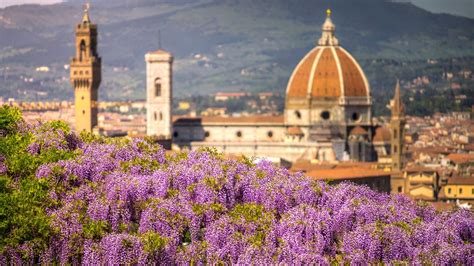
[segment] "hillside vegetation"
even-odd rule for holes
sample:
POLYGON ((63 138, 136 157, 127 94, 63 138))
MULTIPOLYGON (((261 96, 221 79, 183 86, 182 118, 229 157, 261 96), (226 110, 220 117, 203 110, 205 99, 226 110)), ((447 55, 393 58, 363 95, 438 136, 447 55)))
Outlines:
MULTIPOLYGON (((288 1, 278 0, 253 1, 249 0, 172 0, 109 1, 102 0, 93 2, 91 14, 92 20, 99 24, 100 41, 99 48, 104 64, 102 99, 112 99, 132 97, 144 97, 144 53, 158 48, 160 31, 162 47, 173 52, 177 59, 175 66, 175 86, 177 94, 202 94, 222 90, 242 90, 253 91, 264 90, 283 91, 292 70, 300 59, 313 47, 319 38, 321 25, 324 21, 326 8, 330 6, 333 10, 333 18, 341 44, 360 60, 364 68, 374 59, 386 59, 403 61, 474 56, 472 44, 474 33, 474 20, 442 14, 432 14, 408 3, 397 3, 381 0, 336 0, 329 3, 325 1, 301 0, 288 1), (128 67, 127 73, 116 73, 110 70, 114 67, 128 67)), ((73 25, 81 20, 82 7, 73 2, 47 6, 29 5, 8 7, 0 11, 0 67, 23 66, 32 71, 37 65, 53 65, 60 70, 74 52, 74 40, 73 25)), ((391 87, 395 75, 401 73, 389 73, 385 76, 368 71, 369 81, 375 78, 384 82, 375 84, 374 88, 378 89, 391 87)), ((72 91, 66 89, 65 85, 49 84, 43 89, 51 91, 60 91, 61 98, 72 98, 72 91)), ((8 84, 7 91, 13 85, 0 78, 0 85, 8 84)), ((9 96, 15 97, 16 86, 9 96)), ((68 76, 66 71, 60 75, 68 76)))

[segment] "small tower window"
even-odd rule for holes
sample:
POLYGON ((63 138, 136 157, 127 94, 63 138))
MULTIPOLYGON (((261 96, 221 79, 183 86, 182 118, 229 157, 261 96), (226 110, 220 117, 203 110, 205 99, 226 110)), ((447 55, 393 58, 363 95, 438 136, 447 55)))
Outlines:
POLYGON ((158 113, 154 112, 154 119, 156 122, 157 118, 157 114, 158 113))
POLYGON ((321 114, 321 118, 325 120, 331 119, 330 118, 330 112, 328 111, 323 111, 321 114))
POLYGON ((242 137, 242 132, 241 131, 237 131, 236 134, 237 137, 240 138, 242 137))
POLYGON ((398 193, 402 193, 403 191, 403 190, 402 186, 399 186, 398 189, 398 193))
POLYGON ((85 110, 83 110, 82 113, 85 114, 85 110))
POLYGON ((393 133, 394 135, 394 139, 398 139, 398 133, 397 129, 394 129, 393 133))
POLYGON ((271 138, 273 137, 273 131, 268 131, 267 134, 268 137, 271 138))
POLYGON ((463 189, 461 188, 459 188, 459 194, 462 194, 463 193, 463 189))
POLYGON ((205 135, 204 133, 206 139, 207 138, 210 136, 210 132, 209 131, 205 131, 205 135))
POLYGON ((163 115, 161 111, 159 115, 160 121, 164 120, 163 119, 163 115))
POLYGON ((301 119, 302 116, 301 115, 300 111, 295 111, 295 114, 296 118, 301 119))
POLYGON ((155 89, 155 97, 161 97, 162 95, 161 81, 160 78, 156 78, 154 83, 155 89))
POLYGON ((451 188, 448 188, 448 194, 451 194, 451 188))
POLYGON ((360 114, 356 112, 355 111, 352 115, 352 120, 356 122, 360 120, 360 114))
POLYGON ((177 138, 179 135, 177 131, 176 131, 173 133, 173 137, 177 138))

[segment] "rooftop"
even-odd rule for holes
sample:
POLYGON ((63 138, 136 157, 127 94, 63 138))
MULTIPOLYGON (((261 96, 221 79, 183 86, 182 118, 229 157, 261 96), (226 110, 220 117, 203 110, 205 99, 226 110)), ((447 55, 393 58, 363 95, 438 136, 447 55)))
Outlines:
POLYGON ((320 180, 340 180, 361 179, 375 177, 391 176, 391 172, 383 170, 366 168, 358 167, 353 168, 333 169, 328 169, 314 170, 307 173, 306 175, 315 179, 320 180))

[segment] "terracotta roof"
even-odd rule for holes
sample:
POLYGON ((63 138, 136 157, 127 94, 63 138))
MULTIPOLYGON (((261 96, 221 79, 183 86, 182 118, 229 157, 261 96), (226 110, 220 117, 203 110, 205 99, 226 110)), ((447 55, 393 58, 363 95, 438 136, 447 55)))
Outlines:
POLYGON ((309 52, 300 62, 295 69, 289 81, 287 88, 287 97, 292 97, 303 98, 309 96, 316 98, 337 98, 343 96, 347 96, 366 97, 370 96, 369 85, 364 73, 354 58, 344 49, 338 46, 318 46, 309 52))
POLYGON ((460 164, 470 162, 474 162, 474 154, 460 154, 452 153, 447 156, 448 159, 457 164, 460 164))
POLYGON ((284 125, 284 116, 257 116, 235 117, 213 116, 205 117, 173 117, 173 124, 187 124, 191 123, 210 124, 220 124, 224 125, 229 124, 273 124, 284 125))
POLYGON ((377 127, 375 131, 375 136, 374 134, 373 142, 390 142, 391 138, 391 132, 389 128, 385 127, 377 127))
POLYGON ((304 134, 300 127, 289 127, 287 133, 290 135, 303 136, 304 134))
POLYGON ((410 173, 415 172, 427 172, 429 173, 438 171, 435 169, 426 167, 418 165, 413 165, 415 166, 408 166, 405 170, 405 171, 410 173))
POLYGON ((350 131, 350 135, 366 135, 368 134, 367 130, 366 130, 360 126, 357 126, 350 131))
POLYGON ((306 175, 315 179, 320 180, 335 180, 358 179, 374 177, 389 176, 392 174, 388 171, 376 169, 371 169, 359 167, 355 167, 353 168, 331 169, 317 170, 309 171, 306 175))
POLYGON ((335 163, 327 162, 312 163, 311 161, 307 160, 297 160, 292 166, 290 170, 295 172, 300 171, 305 171, 305 172, 314 170, 331 169, 341 169, 354 168, 373 169, 377 169, 378 164, 371 162, 339 162, 335 163))
POLYGON ((447 179, 447 185, 474 185, 474 177, 452 177, 447 179))

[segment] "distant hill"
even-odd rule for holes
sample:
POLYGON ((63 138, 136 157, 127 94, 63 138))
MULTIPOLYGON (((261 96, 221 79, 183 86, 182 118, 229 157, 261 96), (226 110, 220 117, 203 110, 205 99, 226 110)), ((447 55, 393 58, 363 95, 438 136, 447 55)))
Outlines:
MULTIPOLYGON (((157 48, 159 31, 163 48, 173 52, 176 58, 175 71, 175 87, 178 94, 206 93, 221 90, 283 90, 292 70, 305 53, 314 46, 320 35, 320 27, 324 20, 328 1, 302 0, 135 0, 93 1, 91 15, 93 22, 99 24, 99 51, 104 63, 103 92, 106 98, 135 97, 144 97, 144 54, 157 48), (128 67, 128 74, 118 75, 111 71, 112 67, 128 67), (131 90, 126 93, 120 90, 125 86, 131 90)), ((332 0, 329 5, 333 10, 333 20, 337 27, 336 34, 342 45, 364 64, 373 59, 413 60, 418 59, 474 56, 474 20, 443 14, 433 14, 408 3, 397 3, 379 0, 332 0)), ((0 10, 0 65, 17 64, 28 66, 60 64, 66 64, 73 53, 73 27, 82 17, 82 7, 75 1, 46 6, 32 5, 13 6, 0 10)))

